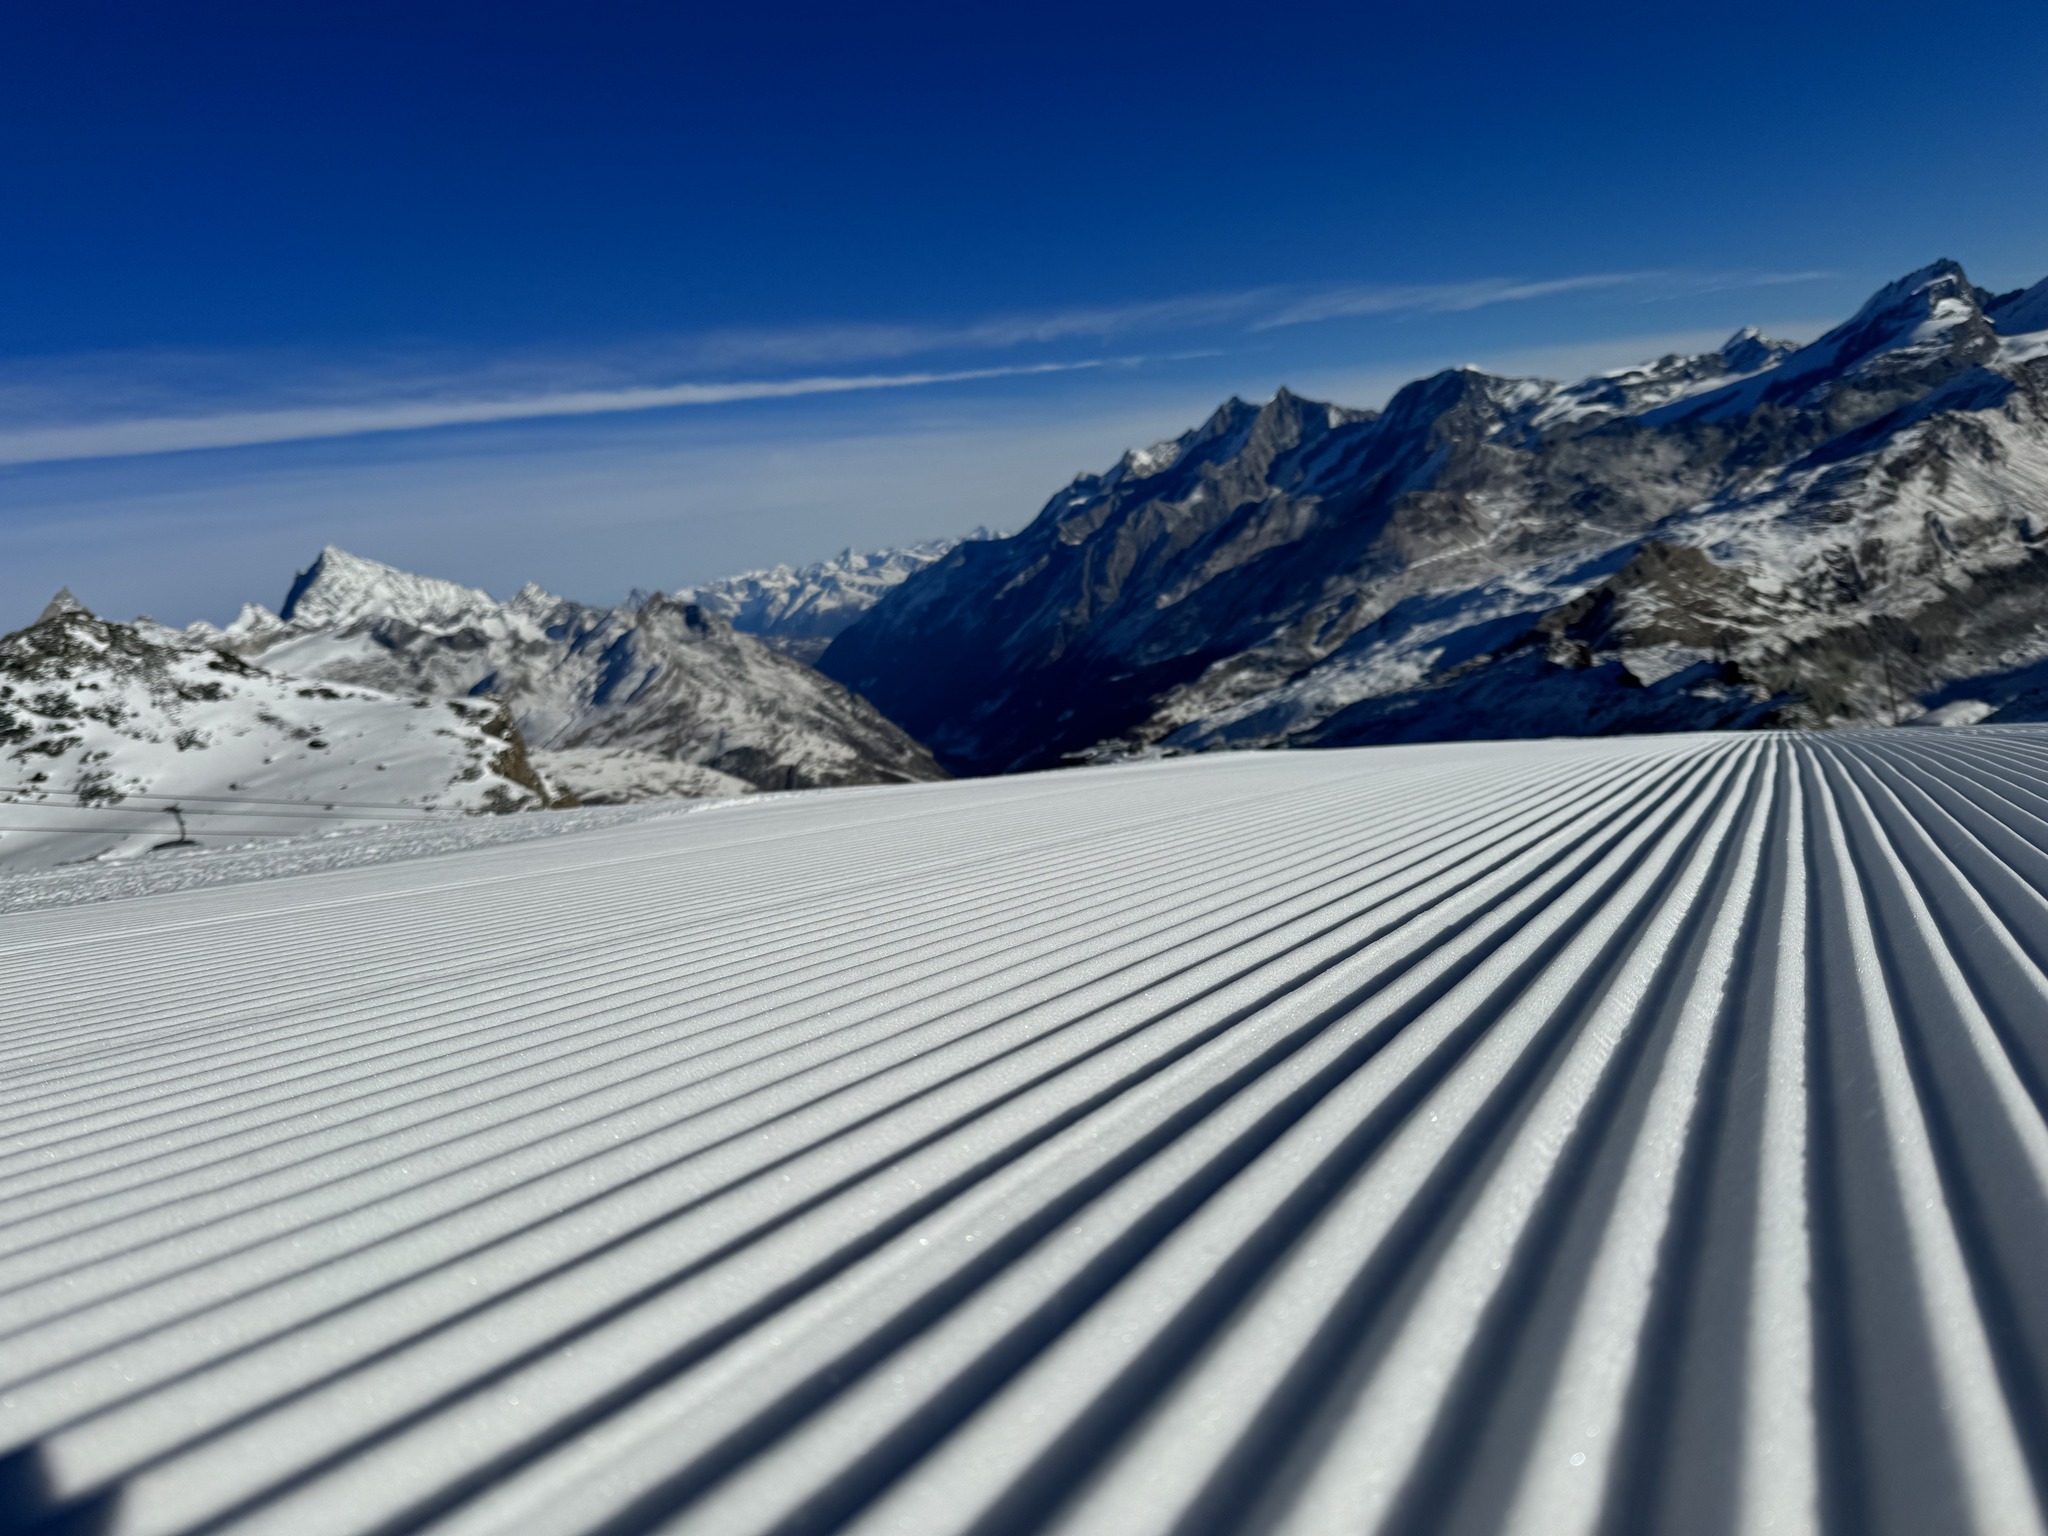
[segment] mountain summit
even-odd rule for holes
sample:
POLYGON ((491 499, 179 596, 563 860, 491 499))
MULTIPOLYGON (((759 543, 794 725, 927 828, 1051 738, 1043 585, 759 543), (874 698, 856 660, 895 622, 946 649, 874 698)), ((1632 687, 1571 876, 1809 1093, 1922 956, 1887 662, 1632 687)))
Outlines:
POLYGON ((1260 407, 1231 399, 1198 429, 1071 483, 1016 537, 963 545, 905 580, 833 641, 818 664, 921 737, 954 772, 995 772, 1144 750, 1883 721, 2027 711, 2048 638, 2039 618, 2048 564, 2048 283, 1999 298, 1942 259, 1883 287, 1848 321, 1803 347, 1738 330, 1719 351, 1616 370, 1570 385, 1456 369, 1405 386, 1379 411, 1353 411, 1281 392, 1260 407))
POLYGON ((423 628, 451 629, 496 615, 501 605, 485 591, 434 578, 419 576, 348 553, 330 544, 294 579, 277 617, 308 628, 338 625, 371 616, 395 619, 423 628))
POLYGON ((501 700, 511 709, 541 771, 586 801, 910 781, 944 777, 927 752, 863 700, 749 635, 709 608, 656 595, 635 606, 602 609, 562 599, 530 584, 505 603, 476 588, 413 574, 328 546, 294 581, 278 615, 253 605, 225 630, 196 625, 188 635, 276 672, 405 694, 501 700))

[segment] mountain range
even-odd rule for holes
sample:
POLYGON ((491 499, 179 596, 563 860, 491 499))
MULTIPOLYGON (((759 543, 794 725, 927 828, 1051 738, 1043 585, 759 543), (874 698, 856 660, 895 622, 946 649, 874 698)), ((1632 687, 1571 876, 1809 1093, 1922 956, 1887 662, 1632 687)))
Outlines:
POLYGON ((501 699, 511 710, 539 771, 584 801, 900 782, 943 777, 926 751, 862 699, 746 633, 706 606, 655 594, 620 607, 591 606, 556 597, 531 583, 506 602, 452 582, 417 576, 329 547, 295 579, 277 614, 252 604, 226 629, 194 625, 188 639, 282 674, 406 694, 501 699))
POLYGON ((674 592, 674 601, 697 604, 728 619, 737 628, 806 663, 814 663, 833 639, 910 575, 940 560, 960 542, 999 537, 980 527, 960 540, 940 539, 869 553, 847 549, 830 559, 795 568, 785 564, 741 573, 674 592))
MULTIPOLYGON (((294 579, 278 612, 250 603, 229 626, 108 622, 63 591, 33 625, 0 639, 0 797, 10 808, 0 831, 0 865, 17 868, 230 842, 445 811, 513 811, 572 804, 918 781, 945 777, 924 749, 858 697, 701 604, 655 593, 614 608, 572 603, 530 584, 505 602, 473 587, 413 574, 329 546, 294 579)), ((871 600, 917 556, 843 559, 847 605, 871 600)), ((816 567, 807 580, 813 598, 828 599, 833 572, 816 567)))
POLYGON ((2048 284, 1993 295, 1945 259, 1884 287, 1844 324, 1803 347, 1743 330, 1707 355, 1674 356, 1567 385, 1456 368, 1410 384, 1376 412, 1310 401, 1283 390, 1262 406, 1232 398, 1199 427, 1074 481, 1014 538, 963 543, 899 583, 830 643, 817 664, 925 742, 950 772, 978 775, 1160 751, 1692 729, 2038 718, 2048 686, 2048 284))
POLYGON ((1720 347, 1562 384, 1454 368, 1406 386, 1379 411, 1311 401, 1283 389, 1263 405, 1230 399, 1200 426, 1069 484, 1026 528, 751 572, 610 607, 574 602, 530 584, 509 599, 327 548, 295 578, 277 612, 252 604, 229 626, 111 625, 63 594, 37 624, 0 642, 0 750, 32 798, 81 807, 268 791, 297 803, 375 793, 379 805, 476 809, 904 782, 1189 751, 1677 730, 2048 719, 2048 283, 1994 295, 1942 260, 1884 287, 1846 322, 1805 346, 1739 330, 1720 347))

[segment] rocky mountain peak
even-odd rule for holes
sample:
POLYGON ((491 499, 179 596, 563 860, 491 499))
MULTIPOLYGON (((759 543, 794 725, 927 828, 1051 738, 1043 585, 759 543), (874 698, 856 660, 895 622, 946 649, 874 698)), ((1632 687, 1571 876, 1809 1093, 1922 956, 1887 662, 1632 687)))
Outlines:
POLYGON ((405 698, 362 687, 316 686, 260 668, 148 620, 125 625, 94 616, 75 600, 52 605, 37 623, 0 639, 0 768, 17 788, 10 830, 0 829, 0 867, 17 868, 147 853, 167 839, 244 842, 253 830, 274 834, 332 829, 334 803, 354 802, 359 821, 386 810, 507 811, 541 807, 554 797, 532 772, 509 713, 495 701, 405 698), (185 796, 189 829, 167 810, 185 796))
POLYGON ((1261 408, 1233 395, 1185 438, 1179 461, 1185 463, 1197 457, 1210 461, 1234 457, 1260 414, 1261 408))
POLYGON ((304 627, 325 627, 370 617, 393 618, 423 629, 447 629, 478 621, 499 611, 501 606, 486 591, 435 578, 418 576, 328 545, 305 570, 298 573, 279 612, 282 620, 304 627))
POLYGON ((278 674, 429 698, 501 700, 543 766, 575 792, 589 789, 614 798, 632 783, 670 794, 691 783, 770 789, 943 777, 921 748, 862 701, 734 627, 724 614, 685 595, 648 594, 634 607, 595 607, 560 598, 532 583, 502 605, 481 590, 396 569, 329 546, 293 584, 287 622, 243 635, 213 631, 236 654, 278 674))
POLYGON ((1726 372, 1738 374, 1753 373, 1774 365, 1798 350, 1798 343, 1766 338, 1756 326, 1746 326, 1731 335, 1717 350, 1726 372))
POLYGON ((1880 288, 1846 323, 1833 329, 1788 360, 1787 371, 1798 375, 1825 370, 1846 372, 1887 352, 1907 348, 1948 348, 1983 341, 1993 333, 1980 305, 1980 293, 1957 262, 1943 258, 1880 288))
POLYGON ((1504 424, 1512 413, 1541 399, 1552 387, 1539 380, 1500 378, 1468 365, 1444 370, 1406 385, 1394 395, 1378 419, 1382 435, 1426 433, 1439 440, 1446 435, 1486 436, 1504 424))
POLYGON ((1115 478, 1133 480, 1147 478, 1171 468, 1180 458, 1186 443, 1186 435, 1182 437, 1163 440, 1147 448, 1127 450, 1113 474, 1115 478))
POLYGON ((565 600, 533 582, 526 582, 505 606, 511 611, 537 622, 542 622, 565 606, 565 600))
POLYGON ((1317 405, 1284 391, 1258 408, 1233 398, 1168 451, 1128 455, 1109 475, 1076 480, 1021 534, 921 572, 836 639, 819 664, 926 740, 955 772, 996 772, 1141 751, 1890 719, 1889 689, 2035 657, 2048 676, 2048 639, 2037 620, 2048 573, 2040 532, 2048 485, 2048 349, 2001 341, 2023 323, 2048 327, 2048 283, 1994 300, 1945 259, 1886 284, 1842 324, 1803 348, 1742 328, 1715 353, 1667 357, 1565 386, 1453 368, 1406 385, 1374 418, 1317 405), (1916 626, 1881 674, 1871 616, 1909 612, 1916 626))
MULTIPOLYGON (((956 540, 942 539, 877 551, 856 552, 850 548, 831 558, 800 567, 780 564, 677 590, 673 595, 677 601, 696 602, 731 621, 734 627, 807 664, 815 661, 832 639, 889 592, 917 572, 945 558, 956 546, 956 540)), ((994 539, 996 534, 978 527, 958 543, 994 539)), ((643 607, 653 594, 635 592, 627 606, 643 607)), ((1121 472, 1133 457, 1127 454, 1121 472)))
POLYGON ((39 624, 70 614, 90 614, 85 606, 72 592, 68 586, 63 586, 45 606, 35 622, 39 624))
POLYGON ((2006 295, 1987 306, 1987 314, 2000 333, 2009 336, 2048 331, 2048 278, 2032 286, 2006 295))

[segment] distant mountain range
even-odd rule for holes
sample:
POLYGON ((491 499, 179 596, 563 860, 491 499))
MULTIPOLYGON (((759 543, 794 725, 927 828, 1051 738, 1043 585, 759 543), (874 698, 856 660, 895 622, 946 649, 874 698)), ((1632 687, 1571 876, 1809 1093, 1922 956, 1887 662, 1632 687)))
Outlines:
POLYGON ((108 624, 65 597, 36 625, 0 641, 0 765, 50 805, 266 789, 295 799, 374 794, 399 806, 485 808, 926 780, 1179 751, 1643 731, 2048 718, 2048 283, 1994 296, 1944 260, 1886 286, 1844 324, 1804 347, 1741 330, 1711 354, 1667 358, 1567 385, 1454 369, 1406 386, 1379 412, 1278 395, 1260 406, 1232 398, 1199 427, 1071 483, 1024 530, 771 568, 608 607, 571 602, 531 584, 509 599, 327 549, 295 579, 276 614, 252 604, 227 628, 108 624))
MULTIPOLYGON (((32 626, 0 639, 0 795, 10 809, 0 832, 0 867, 28 867, 442 811, 513 811, 558 804, 909 782, 945 777, 928 752, 864 701, 705 606, 655 593, 614 609, 573 603, 530 584, 506 602, 481 590, 406 572, 328 546, 293 582, 277 613, 252 603, 226 628, 200 623, 177 632, 143 618, 125 626, 96 617, 65 591, 32 626)), ((842 558, 840 607, 870 602, 914 557, 842 558)), ((823 566, 806 578, 813 597, 830 598, 823 566)))
POLYGON ((193 625, 187 637, 279 673, 407 694, 497 699, 509 706, 539 771, 585 800, 915 781, 943 776, 922 747, 849 691, 746 634, 708 607, 655 594, 628 607, 596 607, 558 598, 531 584, 504 603, 480 590, 403 572, 329 546, 294 582, 278 614, 251 605, 225 630, 193 625))
POLYGON ((784 564, 743 573, 674 592, 676 602, 694 602, 728 619, 737 628, 806 663, 814 663, 833 639, 908 577, 943 558, 957 543, 999 537, 983 527, 958 540, 941 539, 870 553, 858 553, 849 548, 833 558, 797 568, 784 564))
POLYGON ((1379 412, 1279 395, 1261 407, 1230 399, 1204 425, 1070 484, 1016 537, 962 544, 898 583, 822 652, 820 669, 873 701, 958 774, 994 773, 1144 752, 1783 725, 2042 718, 2048 694, 2048 283, 1996 296, 1943 260, 1886 286, 1844 324, 1804 347, 1740 331, 1715 352, 1611 372, 1570 386, 1455 369, 1406 386, 1379 412))

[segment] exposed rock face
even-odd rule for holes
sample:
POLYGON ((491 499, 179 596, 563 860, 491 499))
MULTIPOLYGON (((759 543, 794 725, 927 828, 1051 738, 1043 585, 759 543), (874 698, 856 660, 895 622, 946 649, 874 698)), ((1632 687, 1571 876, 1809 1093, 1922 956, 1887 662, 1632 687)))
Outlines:
POLYGON ((635 607, 597 608, 557 598, 530 584, 507 603, 458 584, 418 577, 329 548, 295 582, 281 616, 251 607, 228 629, 194 634, 277 672, 414 694, 504 700, 528 743, 570 791, 617 799, 637 786, 699 784, 718 793, 736 781, 760 790, 897 782, 944 777, 923 748, 847 689, 734 629, 729 621, 701 606, 654 595, 635 607), (614 773, 592 756, 604 751, 709 771, 705 774, 614 773))
POLYGON ((1347 410, 1281 393, 1260 408, 1232 399, 1200 428, 1073 483, 1015 538, 960 546, 898 587, 829 646, 820 668, 874 700, 957 772, 996 772, 1136 751, 1905 719, 2048 659, 2048 284, 1994 298, 1944 260, 1885 287, 1846 323, 1804 348, 1739 331, 1717 352, 1626 369, 1568 386, 1454 370, 1404 387, 1381 412, 1347 410))
POLYGON ((540 808, 553 797, 528 762, 508 711, 497 701, 430 700, 280 677, 146 621, 128 626, 96 618, 66 592, 33 625, 0 639, 0 797, 7 801, 0 864, 11 868, 146 851, 164 841, 231 842, 424 811, 507 811, 540 808))

